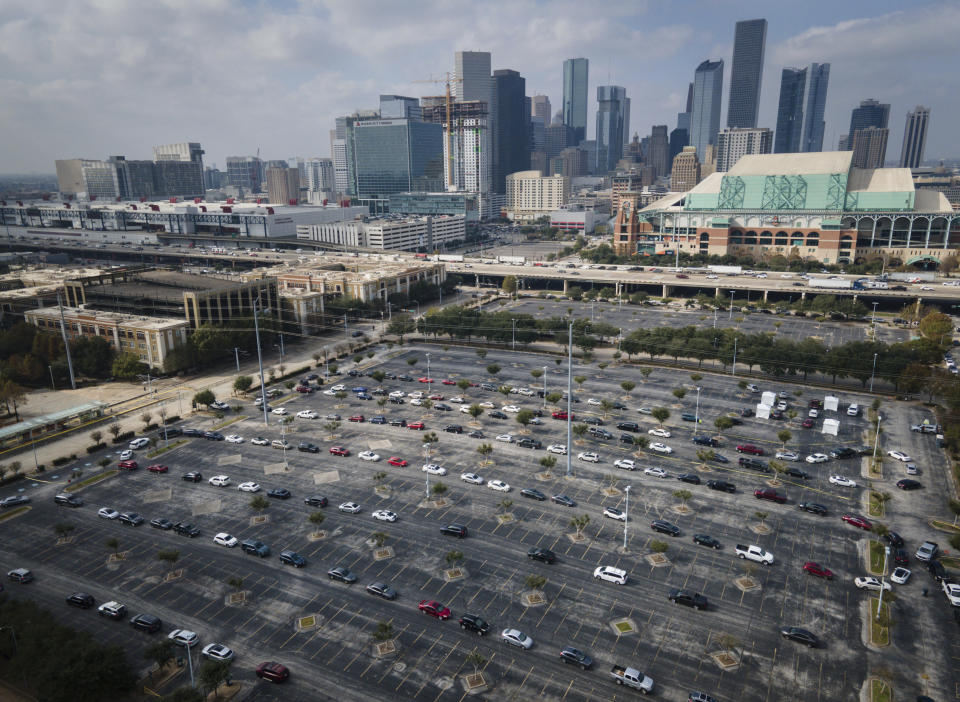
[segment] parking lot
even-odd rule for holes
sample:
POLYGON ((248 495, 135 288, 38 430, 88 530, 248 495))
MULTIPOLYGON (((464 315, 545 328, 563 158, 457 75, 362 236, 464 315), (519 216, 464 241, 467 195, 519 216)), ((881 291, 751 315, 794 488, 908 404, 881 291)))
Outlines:
MULTIPOLYGON (((574 366, 577 425, 590 416, 613 434, 611 441, 584 435, 572 446, 571 477, 562 454, 548 471, 539 462, 548 452, 494 440, 499 435, 530 436, 545 445, 566 443, 566 422, 550 418, 554 407, 537 396, 483 391, 481 383, 543 389, 530 372, 546 368, 547 393, 566 389, 567 369, 548 356, 492 351, 483 359, 471 349, 429 346, 397 349, 378 369, 413 379, 383 381, 384 391, 440 393, 451 409, 358 400, 349 389, 378 385, 372 378, 342 378, 347 397, 289 392, 271 404, 292 414, 314 408, 320 419, 294 419, 284 434, 294 447, 303 440, 320 445, 318 454, 251 445, 251 438, 281 439, 277 415, 268 426, 248 399, 241 420, 219 430, 245 438, 240 444, 194 438, 164 455, 81 492, 86 506, 75 510, 53 506, 54 485, 27 488, 33 510, 5 524, 0 552, 9 567, 29 567, 38 578, 24 590, 54 611, 64 611, 63 597, 78 589, 161 617, 164 632, 182 626, 235 649, 234 678, 256 684, 255 699, 371 699, 460 700, 470 651, 483 653, 482 669, 495 699, 610 700, 635 694, 617 687, 609 672, 614 663, 636 667, 654 679, 658 698, 676 699, 697 688, 721 700, 853 700, 869 670, 880 665, 895 669, 897 696, 924 693, 944 697, 960 678, 960 646, 943 596, 919 597, 932 582, 920 568, 896 591, 894 647, 866 655, 861 613, 867 598, 851 581, 866 572, 861 550, 866 533, 842 523, 840 514, 865 514, 860 459, 807 463, 803 456, 864 444, 868 420, 844 413, 851 401, 867 408, 870 397, 842 395, 838 437, 821 434, 822 414, 806 429, 808 400, 824 396, 786 384, 765 384, 760 390, 785 391, 796 418, 779 421, 743 417, 741 424, 719 433, 713 419, 757 404, 759 395, 739 389, 736 379, 709 374, 695 383, 687 373, 656 369, 645 379, 631 367, 574 366), (784 476, 778 489, 788 504, 761 503, 751 494, 773 476, 738 466, 738 443, 763 447, 766 462, 781 445, 776 434, 786 427, 807 479, 784 476), (668 455, 621 444, 618 421, 637 421, 642 435, 659 423, 638 408, 667 407, 669 437, 647 437, 673 449, 668 455), (148 526, 130 527, 96 516, 103 506, 195 524, 202 533, 193 539, 148 526), (461 414, 455 395, 474 401, 544 410, 542 424, 524 428, 514 420, 461 414), (757 544, 775 555, 773 567, 749 569, 760 586, 743 592, 734 581, 747 572, 734 554, 735 544, 757 544), (271 500, 263 524, 252 523, 251 495, 236 488, 245 481, 290 489, 290 500, 271 500), (218 531, 267 543, 273 555, 263 559, 212 543, 218 531), (680 418, 685 412, 700 417, 699 433, 717 438, 726 464, 698 459, 693 423, 680 418), (284 690, 255 682, 253 666, 270 658, 292 669, 284 690), (372 634, 381 620, 392 623, 400 654, 380 659, 372 655, 372 634), (734 637, 741 668, 723 673, 710 657, 725 635, 734 637), (706 611, 666 606, 671 588, 688 588, 710 599, 706 611), (780 626, 799 625, 819 635, 823 647, 811 650, 780 638, 780 626), (589 672, 565 664, 556 655, 566 645, 575 645, 597 661, 589 672), (682 472, 736 484, 733 495, 676 480, 682 472), (491 623, 489 637, 462 631, 455 620, 469 611, 491 623), (500 640, 501 629, 518 628, 535 640, 532 650, 514 649, 500 640), (438 621, 417 612, 422 599, 438 600, 452 610, 451 621, 438 621), (591 577, 598 565, 623 568, 629 577, 623 588, 591 577), (544 575, 543 604, 525 605, 526 577, 544 575), (157 550, 178 548, 180 576, 168 581, 157 550), (510 484, 509 494, 461 481, 464 471, 510 484), (363 588, 374 581, 387 582, 400 592, 396 602, 374 598, 363 588), (462 550, 465 577, 447 581, 445 555, 462 550), (626 551, 623 522, 603 517, 604 508, 626 509, 625 486, 631 485, 626 551), (834 580, 813 579, 801 570, 807 559, 824 564, 837 574, 834 580), (395 555, 375 561, 369 538, 382 531, 395 555), (309 561, 302 570, 280 565, 277 555, 292 548, 309 561), (73 544, 56 546, 53 523, 74 523, 73 544), (368 421, 379 413, 389 420, 424 421, 425 432, 368 421), (331 581, 326 572, 343 565, 358 576, 353 586, 331 581), (664 519, 680 527, 678 539, 652 532, 650 520, 664 519), (550 548, 558 559, 551 565, 524 558, 531 547, 550 548), (664 566, 649 563, 653 539, 668 543, 664 566), (449 487, 439 507, 426 500, 427 492, 439 480, 449 487), (325 537, 313 540, 309 513, 323 511, 325 537), (724 546, 718 551, 692 543, 694 533, 711 534, 724 546), (449 522, 467 526, 468 537, 460 540, 439 533, 449 522), (125 559, 108 563, 110 537, 119 538, 125 559), (823 517, 796 508, 801 501, 815 501, 829 510, 823 517), (569 521, 586 513, 591 518, 579 541, 569 521), (323 510, 303 504, 307 495, 325 495, 330 504, 323 510), (589 400, 621 401, 628 409, 607 412, 589 400), (296 619, 316 614, 317 627, 298 633, 296 619), (370 513, 386 509, 399 515, 396 523, 376 521, 370 513), (536 488, 548 497, 544 502, 520 497, 522 488, 536 488), (690 490, 687 512, 678 512, 677 489, 690 490), (420 471, 426 461, 447 469, 443 478, 420 471), (340 513, 336 506, 349 500, 361 505, 358 514, 340 513), (831 474, 853 478, 858 487, 832 485, 831 474), (636 460, 636 473, 613 467, 623 457, 636 460), (463 392, 443 379, 465 379, 477 384, 463 392), (422 440, 428 431, 439 437, 426 457, 422 440), (235 588, 247 593, 245 604, 227 602, 235 588), (324 414, 343 418, 332 437, 324 414), (190 469, 203 472, 199 483, 180 480, 190 469), (599 463, 577 461, 580 452, 597 452, 599 463), (147 473, 146 464, 168 464, 166 474, 147 473), (228 487, 209 485, 213 475, 229 475, 228 487), (549 501, 561 493, 575 501, 573 508, 549 501), (612 622, 627 620, 631 630, 616 635, 612 622), (382 456, 376 463, 358 458, 367 449, 382 456), (409 461, 407 468, 387 465, 392 455, 409 461), (758 509, 770 533, 756 533, 758 509), (447 424, 462 424, 464 434, 444 433, 447 424), (349 448, 350 456, 330 455, 333 445, 349 448), (646 475, 650 467, 664 468, 667 478, 646 475), (494 448, 486 458, 476 448, 486 442, 494 448), (628 394, 619 385, 627 379, 637 384, 628 394), (374 475, 385 471, 380 492, 374 475)), ((906 450, 918 465, 925 490, 902 492, 892 485, 904 475, 901 463, 888 458, 876 487, 892 492, 884 522, 904 535, 910 553, 931 534, 923 518, 945 511, 945 462, 931 435, 911 433, 908 425, 934 417, 921 407, 884 401, 880 448, 906 450)), ((150 637, 86 611, 69 611, 68 619, 129 650, 136 666, 150 637)), ((211 429, 214 419, 197 420, 180 426, 211 429)))
MULTIPOLYGON (((735 328, 745 333, 774 333, 778 336, 796 340, 808 338, 820 339, 827 346, 836 346, 869 338, 869 324, 831 321, 756 312, 741 312, 686 310, 670 309, 664 312, 663 308, 610 303, 524 298, 504 308, 535 316, 565 316, 570 308, 572 317, 578 319, 584 318, 608 323, 625 329, 627 333, 640 328, 654 328, 669 320, 670 325, 704 327, 714 327, 718 329, 735 328)), ((878 342, 891 343, 909 340, 909 331, 879 322, 876 326, 878 342)))

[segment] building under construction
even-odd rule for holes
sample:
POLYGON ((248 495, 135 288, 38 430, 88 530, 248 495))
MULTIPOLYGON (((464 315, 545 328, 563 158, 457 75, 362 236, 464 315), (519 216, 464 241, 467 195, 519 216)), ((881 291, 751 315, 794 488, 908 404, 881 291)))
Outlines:
POLYGON ((491 176, 491 135, 489 127, 489 106, 484 102, 478 100, 448 103, 445 96, 423 98, 421 102, 424 122, 438 123, 443 126, 444 158, 444 182, 449 190, 484 193, 490 192, 491 176), (448 125, 448 108, 450 116, 448 125))

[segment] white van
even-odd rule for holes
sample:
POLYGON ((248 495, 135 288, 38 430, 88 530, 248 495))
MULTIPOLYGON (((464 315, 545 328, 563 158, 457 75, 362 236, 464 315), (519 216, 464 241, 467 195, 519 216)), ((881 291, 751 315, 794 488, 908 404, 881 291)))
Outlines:
POLYGON ((759 393, 760 391, 759 387, 757 385, 753 384, 747 384, 746 387, 747 390, 753 393, 759 393))
POLYGON ((134 450, 140 449, 149 445, 149 440, 146 438, 137 438, 129 442, 129 449, 134 450))

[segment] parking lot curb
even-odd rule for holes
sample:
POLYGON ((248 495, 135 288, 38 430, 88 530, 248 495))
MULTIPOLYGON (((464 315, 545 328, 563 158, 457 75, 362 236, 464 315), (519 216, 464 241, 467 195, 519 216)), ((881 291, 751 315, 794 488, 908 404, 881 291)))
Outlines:
POLYGON ((762 586, 751 576, 742 576, 734 579, 734 584, 740 591, 744 593, 758 589, 762 586))
POLYGON ((1 515, 0 516, 0 523, 6 522, 28 513, 33 507, 26 505, 1 515))

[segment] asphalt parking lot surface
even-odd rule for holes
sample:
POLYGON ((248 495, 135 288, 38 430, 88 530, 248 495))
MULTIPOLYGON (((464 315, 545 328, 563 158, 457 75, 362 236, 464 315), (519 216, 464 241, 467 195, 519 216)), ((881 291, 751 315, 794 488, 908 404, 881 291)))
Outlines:
MULTIPOLYGON (((960 678, 960 643, 942 595, 918 596, 932 581, 917 567, 909 583, 896 586, 895 646, 877 654, 864 647, 861 612, 867 597, 851 581, 866 572, 860 550, 866 533, 841 523, 841 513, 865 514, 860 459, 805 463, 804 455, 864 444, 867 419, 844 414, 848 403, 870 404, 867 397, 842 394, 838 437, 821 434, 822 415, 809 430, 801 427, 809 400, 824 393, 765 382, 761 390, 787 391, 797 418, 785 421, 746 419, 719 434, 712 424, 716 416, 756 404, 759 396, 739 389, 734 378, 706 374, 697 387, 686 372, 655 369, 646 381, 633 367, 574 366, 574 374, 586 376, 572 409, 578 418, 598 417, 615 438, 576 440, 569 479, 564 455, 546 476, 539 462, 548 453, 494 440, 499 433, 526 434, 547 444, 566 444, 566 422, 551 419, 549 404, 541 425, 524 429, 514 420, 461 414, 452 396, 532 409, 544 406, 542 398, 442 385, 446 378, 541 389, 544 381, 529 374, 546 365, 548 393, 566 388, 567 370, 544 355, 491 351, 483 360, 471 349, 431 347, 396 348, 388 362, 367 368, 412 376, 413 381, 384 380, 385 390, 440 392, 452 411, 355 399, 349 388, 378 385, 372 378, 342 378, 348 397, 289 393, 271 403, 290 412, 317 409, 321 419, 295 419, 284 434, 290 442, 312 441, 321 453, 286 452, 249 443, 256 436, 279 440, 282 430, 245 400, 243 418, 219 431, 244 437, 242 444, 194 439, 154 460, 139 458, 140 467, 80 491, 86 506, 73 510, 53 505, 54 484, 25 488, 33 498, 32 510, 4 524, 0 552, 5 565, 33 569, 36 582, 6 589, 33 597, 55 612, 65 612, 64 597, 77 589, 162 618, 164 633, 181 626, 199 632, 202 645, 220 641, 237 651, 233 678, 254 684, 253 699, 463 699, 467 655, 476 648, 487 660, 481 667, 496 699, 619 700, 639 693, 618 688, 608 672, 614 664, 636 667, 654 679, 659 699, 676 699, 696 688, 723 700, 853 700, 872 666, 896 667, 897 697, 924 692, 943 698, 960 678), (783 477, 784 505, 758 501, 751 493, 770 477, 738 466, 736 444, 748 442, 764 448, 769 461, 785 425, 808 479, 783 477), (617 421, 638 421, 642 435, 658 424, 639 407, 667 407, 669 437, 647 437, 672 447, 669 456, 620 444, 617 421), (202 533, 193 539, 152 528, 127 526, 96 516, 103 506, 195 524, 202 533), (757 544, 775 555, 775 565, 752 572, 760 587, 743 593, 733 581, 745 573, 734 544, 757 544), (422 422, 439 436, 428 459, 449 471, 443 478, 422 472, 424 432, 368 421, 374 415, 422 422), (270 499, 266 523, 252 524, 251 494, 236 489, 244 481, 291 490, 290 500, 270 499), (695 424, 681 419, 682 412, 700 416, 699 433, 717 437, 729 464, 702 463, 692 442, 695 424), (722 672, 709 656, 724 635, 734 636, 743 661, 738 672, 722 672), (273 553, 263 559, 214 544, 218 531, 267 543, 273 553), (381 620, 391 622, 401 651, 382 659, 372 655, 372 634, 381 620), (255 681, 252 670, 261 660, 279 660, 292 670, 283 688, 255 681), (711 604, 705 612, 669 605, 668 592, 679 587, 703 593, 711 604), (780 638, 779 626, 800 625, 819 635, 824 646, 811 650, 780 638), (307 495, 327 496, 323 539, 312 540, 307 495), (677 481, 680 472, 731 481, 738 492, 729 494, 677 481), (574 644, 597 661, 589 672, 563 663, 557 653, 574 644), (521 599, 530 574, 545 576, 544 604, 526 606, 521 599), (622 552, 623 522, 603 518, 604 507, 625 508, 625 486, 631 486, 626 552, 622 552), (486 638, 461 630, 456 620, 466 612, 483 616, 492 627, 486 638), (630 578, 623 588, 591 577, 597 565, 622 567, 630 578), (155 553, 162 548, 178 548, 180 577, 169 580, 155 553), (499 639, 500 630, 514 627, 533 638, 532 650, 512 648, 499 639), (445 580, 445 555, 455 549, 463 552, 463 579, 445 580), (447 622, 417 612, 422 599, 438 600, 453 611, 447 622), (461 481, 463 471, 510 484, 507 494, 461 481), (386 533, 394 557, 375 561, 369 539, 374 532, 386 533), (374 581, 387 582, 400 592, 396 602, 372 597, 363 588, 374 581), (667 564, 655 568, 647 559, 653 538, 668 542, 667 564), (806 560, 817 560, 837 573, 830 582, 802 572, 806 560), (426 503, 427 480, 448 485, 443 507, 426 503), (55 545, 53 523, 75 524, 74 544, 55 545), (280 565, 277 554, 291 548, 309 561, 302 570, 280 565), (524 557, 533 546, 552 549, 558 561, 550 566, 524 557), (343 565, 359 577, 353 586, 331 581, 326 572, 343 565), (229 578, 242 578, 247 603, 229 605, 229 578), (666 519, 681 528, 677 539, 650 530, 652 519, 666 519), (583 542, 572 540, 571 518, 589 514, 583 542), (712 534, 724 547, 716 551, 692 543, 694 533, 712 534), (629 407, 606 415, 588 400, 606 398, 629 407), (467 526, 469 537, 459 540, 439 533, 448 522, 467 526), (803 500, 821 503, 830 513, 822 517, 796 509, 803 500), (674 490, 690 490, 689 513, 678 513, 674 490), (110 564, 109 538, 118 537, 125 559, 110 564), (852 478, 858 487, 844 489, 828 482, 834 472, 852 478), (296 619, 316 614, 318 627, 298 633, 296 619), (330 412, 343 417, 333 439, 323 417, 330 412), (767 513, 768 534, 755 533, 757 509, 767 513), (543 503, 519 496, 527 486, 547 494, 543 503), (634 457, 638 472, 618 470, 614 460, 634 457), (552 503, 548 497, 562 492, 576 502, 575 508, 552 503), (399 515, 393 524, 370 517, 381 508, 399 515), (635 630, 617 636, 611 622, 626 619, 635 630), (576 453, 597 451, 600 463, 578 462, 576 453), (338 503, 357 501, 359 514, 340 513, 338 503), (382 456, 379 462, 362 461, 357 454, 368 449, 382 456), (226 488, 207 483, 214 474, 231 477, 226 488), (169 465, 167 474, 147 473, 150 462, 169 465), (199 483, 180 480, 190 469, 203 472, 199 483), (669 477, 645 476, 646 467, 662 467, 669 477), (387 465, 391 455, 409 460, 407 468, 387 465), (443 433, 446 424, 461 424, 465 434, 443 433), (327 452, 336 444, 352 453, 341 458, 327 452), (375 492, 377 471, 386 472, 382 493, 375 492), (486 459, 476 451, 481 442, 494 446, 486 459), (637 385, 628 395, 618 385, 627 378, 637 385), (495 378, 485 368, 492 362, 502 367, 495 378), (431 385, 416 380, 426 375, 429 352, 431 385), (474 428, 486 434, 482 440, 466 436, 474 428), (688 391, 682 400, 671 393, 681 386, 688 391), (367 422, 346 421, 361 412, 367 422), (497 519, 508 509, 513 521, 497 519)), ((931 435, 911 433, 908 425, 933 416, 917 406, 885 402, 880 448, 906 450, 920 467, 925 490, 903 493, 892 486, 903 474, 902 464, 888 458, 880 485, 892 493, 884 521, 903 535, 910 553, 930 534, 923 516, 945 511, 945 462, 931 435)), ((70 610, 65 619, 129 650, 135 666, 151 637, 87 611, 70 610)), ((214 420, 198 418, 180 425, 209 429, 214 420)))
MULTIPOLYGON (((734 328, 745 333, 760 333, 773 332, 780 336, 796 340, 808 338, 820 339, 826 346, 835 346, 850 342, 869 339, 869 324, 848 322, 820 321, 815 319, 753 312, 732 312, 719 311, 681 310, 623 304, 579 302, 564 300, 536 299, 525 298, 504 308, 535 316, 564 316, 571 307, 571 317, 578 319, 584 318, 608 323, 630 331, 641 328, 653 328, 663 325, 665 319, 678 326, 715 327, 719 329, 734 328)), ((878 341, 892 343, 910 340, 909 331, 878 322, 876 326, 878 341)))

